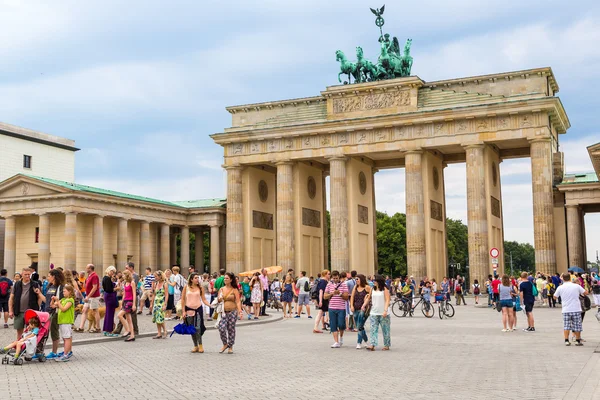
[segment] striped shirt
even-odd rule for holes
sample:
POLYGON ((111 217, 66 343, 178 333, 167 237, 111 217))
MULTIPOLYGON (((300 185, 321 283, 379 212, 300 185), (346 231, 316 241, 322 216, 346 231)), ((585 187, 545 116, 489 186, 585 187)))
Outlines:
POLYGON ((144 289, 147 290, 152 289, 153 284, 155 280, 155 276, 152 274, 151 274, 144 277, 144 289))
POLYGON ((342 293, 349 293, 348 287, 345 283, 341 282, 337 283, 329 282, 325 290, 325 293, 333 293, 336 289, 340 291, 340 295, 335 295, 330 298, 329 303, 329 309, 340 310, 346 310, 346 301, 341 296, 342 293))

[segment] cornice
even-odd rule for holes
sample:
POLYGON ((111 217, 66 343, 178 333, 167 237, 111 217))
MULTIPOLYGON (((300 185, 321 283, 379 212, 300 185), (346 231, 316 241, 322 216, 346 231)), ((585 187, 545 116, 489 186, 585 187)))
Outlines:
POLYGON ((308 104, 306 105, 321 103, 325 103, 325 98, 321 96, 316 96, 312 97, 309 97, 267 102, 260 103, 256 103, 226 107, 227 111, 232 114, 264 110, 265 109, 282 108, 290 106, 294 107, 303 104, 308 104))

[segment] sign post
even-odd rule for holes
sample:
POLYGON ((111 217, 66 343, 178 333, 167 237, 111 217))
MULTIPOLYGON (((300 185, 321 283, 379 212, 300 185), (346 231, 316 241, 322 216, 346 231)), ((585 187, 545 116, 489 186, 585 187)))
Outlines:
POLYGON ((495 276, 497 275, 498 263, 499 250, 496 248, 491 248, 489 253, 492 258, 492 261, 493 273, 495 276))

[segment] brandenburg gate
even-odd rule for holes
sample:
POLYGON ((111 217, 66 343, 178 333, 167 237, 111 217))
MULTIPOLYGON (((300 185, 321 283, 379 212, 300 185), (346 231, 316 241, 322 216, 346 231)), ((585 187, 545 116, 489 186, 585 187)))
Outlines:
POLYGON ((555 223, 564 232, 564 205, 554 201, 553 175, 562 174, 562 154, 558 152, 559 135, 566 132, 570 124, 557 93, 559 88, 549 67, 528 70, 431 82, 413 76, 327 87, 319 96, 230 107, 232 126, 211 137, 224 148, 224 167, 227 172, 227 270, 235 272, 272 265, 315 273, 327 266, 326 188, 325 177, 330 175, 331 269, 373 274, 377 266, 374 175, 379 169, 405 168, 408 273, 416 277, 428 276, 440 278, 447 275, 444 168, 451 163, 466 163, 469 257, 471 279, 484 279, 492 270, 489 248, 500 248, 498 272, 503 272, 503 215, 500 166, 503 159, 531 157, 536 269, 549 274, 566 268, 566 242, 555 240, 555 223))

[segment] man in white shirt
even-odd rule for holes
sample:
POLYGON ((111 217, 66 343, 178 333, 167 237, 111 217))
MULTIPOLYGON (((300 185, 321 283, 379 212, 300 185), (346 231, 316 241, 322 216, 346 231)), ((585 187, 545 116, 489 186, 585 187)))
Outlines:
POLYGON ((560 297, 562 301, 562 310, 564 329, 565 346, 570 346, 569 334, 572 330, 576 338, 576 346, 582 346, 581 338, 582 324, 582 311, 580 299, 580 295, 588 296, 588 292, 579 285, 571 282, 571 277, 569 273, 564 273, 562 276, 563 284, 556 289, 554 296, 556 298, 560 297))

